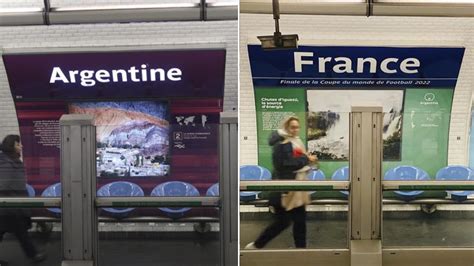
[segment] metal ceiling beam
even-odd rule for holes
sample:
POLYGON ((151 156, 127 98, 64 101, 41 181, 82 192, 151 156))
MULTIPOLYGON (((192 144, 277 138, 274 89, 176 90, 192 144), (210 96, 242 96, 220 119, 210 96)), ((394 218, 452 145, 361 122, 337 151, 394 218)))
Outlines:
MULTIPOLYGON (((455 0, 451 1, 431 0, 369 0, 317 0, 310 2, 295 2, 287 0, 280 2, 280 14, 311 15, 343 15, 366 16, 428 16, 451 17, 474 17, 474 0, 455 0)), ((240 13, 272 14, 272 10, 271 1, 261 0, 240 0, 240 13)))
POLYGON ((44 17, 45 13, 43 8, 9 8, 7 9, 0 9, 0 26, 12 26, 39 25, 44 24, 44 17))
POLYGON ((207 3, 203 0, 199 3, 191 3, 132 5, 112 5, 81 7, 58 7, 50 6, 50 0, 44 0, 44 6, 35 8, 0 8, 0 26, 48 25, 65 24, 106 23, 150 22, 173 21, 195 21, 218 20, 237 20, 238 16, 238 4, 231 4, 207 3))
POLYGON ((454 0, 450 2, 447 1, 443 3, 439 1, 435 1, 427 3, 422 3, 418 1, 398 1, 394 0, 390 1, 384 0, 375 0, 373 7, 373 15, 378 16, 420 16, 443 17, 474 17, 474 1, 469 2, 457 2, 454 0))
POLYGON ((206 19, 207 21, 214 20, 237 20, 238 18, 238 4, 226 3, 206 3, 206 19))
POLYGON ((173 20, 186 21, 198 21, 202 20, 201 13, 201 8, 199 4, 191 4, 189 5, 148 5, 126 6, 109 6, 85 8, 68 8, 52 7, 49 15, 51 24, 74 24, 97 23, 115 23, 140 22, 175 21, 173 20))
MULTIPOLYGON (((359 15, 363 16, 366 15, 367 9, 367 5, 366 1, 360 0, 349 0, 338 2, 333 2, 325 0, 327 1, 301 2, 296 2, 280 1, 280 14, 318 15, 359 15)), ((240 13, 272 14, 272 1, 252 0, 240 0, 240 13)))

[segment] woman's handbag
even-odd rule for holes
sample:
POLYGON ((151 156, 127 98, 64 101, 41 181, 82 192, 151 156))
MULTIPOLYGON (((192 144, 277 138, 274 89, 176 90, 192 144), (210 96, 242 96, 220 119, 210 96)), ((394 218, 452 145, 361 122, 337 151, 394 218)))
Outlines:
MULTIPOLYGON (((303 206, 309 205, 311 201, 310 197, 309 192, 305 191, 292 191, 281 195, 281 205, 286 209, 284 210, 289 211, 295 208, 303 206)), ((295 180, 302 181, 307 180, 307 176, 308 172, 311 169, 307 166, 306 166, 296 172, 296 175, 295 180)))

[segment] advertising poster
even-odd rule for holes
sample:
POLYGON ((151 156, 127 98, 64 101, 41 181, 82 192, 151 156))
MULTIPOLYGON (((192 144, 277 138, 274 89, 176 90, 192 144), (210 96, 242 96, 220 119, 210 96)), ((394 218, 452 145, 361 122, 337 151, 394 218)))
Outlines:
POLYGON ((305 90, 296 88, 294 89, 285 89, 276 91, 270 88, 263 88, 255 91, 256 109, 260 115, 257 118, 257 130, 259 157, 259 164, 271 170, 271 148, 268 144, 268 138, 272 131, 276 130, 281 126, 281 122, 285 117, 292 116, 298 117, 302 123, 300 124, 302 133, 306 130, 305 124, 306 118, 305 105, 306 99, 305 90))
POLYGON ((383 107, 384 117, 383 125, 384 155, 385 160, 401 160, 401 141, 403 101, 404 91, 400 90, 362 90, 308 90, 308 116, 307 114, 308 128, 307 134, 308 142, 308 151, 317 155, 320 160, 335 161, 347 161, 349 157, 349 116, 351 105, 361 105, 367 101, 377 103, 383 107))
POLYGON ((69 104, 69 114, 90 114, 94 116, 94 123, 96 127, 97 140, 97 177, 116 177, 163 176, 168 176, 170 172, 169 134, 168 107, 167 102, 138 101, 132 102, 78 102, 69 104))
POLYGON ((3 57, 17 114, 24 149, 23 154, 28 183, 33 186, 38 196, 49 186, 60 181, 60 134, 59 119, 64 114, 93 114, 97 133, 97 181, 98 187, 114 181, 128 181, 136 184, 142 188, 147 197, 157 185, 170 181, 179 181, 191 184, 204 196, 208 188, 219 181, 218 136, 218 123, 223 101, 225 63, 225 49, 209 50, 175 50, 100 52, 70 52, 4 54, 3 57), (202 67, 204 61, 207 67, 202 67))
POLYGON ((194 185, 200 191, 200 195, 204 196, 209 187, 218 182, 219 178, 219 139, 218 135, 219 131, 219 120, 222 103, 221 99, 179 99, 172 101, 171 110, 171 136, 170 140, 171 154, 171 176, 172 180, 183 181, 194 185))
POLYGON ((270 133, 276 127, 270 128, 265 125, 279 125, 285 116, 296 114, 304 119, 300 136, 307 146, 308 152, 317 155, 320 160, 320 166, 328 180, 337 168, 348 165, 349 151, 349 114, 352 106, 383 106, 383 147, 384 171, 399 165, 413 165, 426 170, 433 179, 436 171, 447 165, 449 128, 453 95, 465 48, 405 47, 322 46, 300 46, 296 49, 264 51, 259 44, 248 46, 256 103, 258 151, 258 165, 272 169, 270 158, 271 152, 266 142, 270 133), (279 107, 277 115, 268 115, 268 103, 262 102, 273 99, 298 98, 298 103, 287 104, 269 103, 279 107))
POLYGON ((433 178, 439 169, 447 165, 449 130, 454 89, 408 89, 406 90, 403 120, 403 128, 402 157, 401 162, 385 162, 385 167, 392 167, 402 164, 420 166, 433 178))

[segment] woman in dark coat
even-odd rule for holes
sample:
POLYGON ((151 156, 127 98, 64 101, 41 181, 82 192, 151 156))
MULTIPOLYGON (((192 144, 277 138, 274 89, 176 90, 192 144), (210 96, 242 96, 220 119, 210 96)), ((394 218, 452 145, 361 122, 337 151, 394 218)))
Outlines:
MULTIPOLYGON (((1 145, 0 160, 0 197, 28 197, 26 186, 26 179, 24 166, 21 160, 21 155, 22 147, 19 135, 8 135, 3 141, 1 145)), ((11 233, 15 235, 27 257, 37 262, 41 261, 45 259, 45 255, 38 252, 31 239, 28 233, 28 229, 31 228, 31 216, 29 210, 25 209, 14 209, 0 208, 0 240, 4 233, 11 233)))
MULTIPOLYGON (((295 117, 289 117, 283 123, 282 128, 272 133, 269 140, 269 145, 273 147, 272 156, 272 161, 274 169, 272 179, 295 180, 304 180, 310 168, 309 164, 317 162, 316 156, 307 154, 305 147, 299 137, 299 119, 295 117)), ((269 204, 274 214, 274 221, 260 235, 255 242, 250 243, 244 248, 249 249, 262 248, 269 242, 289 226, 293 221, 293 235, 296 248, 306 248, 306 212, 305 207, 309 202, 309 195, 305 192, 290 192, 288 193, 272 193, 270 197, 269 204)))

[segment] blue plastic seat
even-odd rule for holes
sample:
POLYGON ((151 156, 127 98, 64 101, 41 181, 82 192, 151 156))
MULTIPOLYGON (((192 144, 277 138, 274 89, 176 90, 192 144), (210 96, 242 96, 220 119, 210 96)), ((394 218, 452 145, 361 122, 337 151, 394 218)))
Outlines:
POLYGON ((26 189, 29 197, 35 197, 36 195, 36 193, 34 189, 31 185, 27 184, 26 185, 26 189))
MULTIPOLYGON (((61 197, 62 189, 61 183, 56 183, 48 187, 42 192, 41 196, 44 197, 61 197)), ((47 210, 54 213, 55 214, 59 214, 61 213, 61 209, 59 208, 47 208, 47 210)))
MULTIPOLYGON (((422 169, 414 166, 406 165, 402 165, 390 169, 386 172, 384 176, 384 180, 392 180, 397 181, 410 180, 414 181, 419 180, 430 180, 430 177, 428 173, 422 169)), ((393 191, 396 195, 404 200, 408 201, 413 199, 418 196, 424 193, 424 191, 393 191)))
MULTIPOLYGON (((348 181, 349 179, 349 166, 345 166, 336 170, 333 174, 331 178, 331 180, 338 181, 348 181)), ((349 194, 349 192, 347 191, 340 191, 343 195, 347 197, 349 194)))
POLYGON ((215 197, 219 196, 219 183, 217 183, 208 188, 207 193, 206 191, 206 196, 215 197))
MULTIPOLYGON (((441 169, 437 172, 436 176, 436 180, 458 180, 463 181, 470 180, 474 180, 474 170, 468 167, 464 166, 456 165, 448 166, 441 169)), ((466 200, 469 195, 473 195, 474 191, 445 191, 452 196, 450 197, 455 200, 460 201, 466 200)))
MULTIPOLYGON (((313 181, 322 181, 326 180, 326 177, 323 171, 319 169, 312 169, 308 174, 307 176, 308 180, 313 181)), ((313 191, 309 193, 312 194, 313 194, 317 191, 313 191)))
MULTIPOLYGON (((160 197, 160 196, 171 197, 181 197, 192 196, 196 197, 200 195, 198 190, 192 185, 188 183, 179 181, 172 181, 163 183, 155 187, 152 191, 150 195, 160 197)), ((167 208, 164 207, 159 209, 169 214, 174 215, 181 215, 192 208, 167 208)))
MULTIPOLYGON (((97 197, 143 197, 144 193, 142 189, 136 184, 130 182, 122 181, 116 181, 118 182, 113 182, 105 185, 99 188, 97 192, 97 197)), ((125 214, 135 209, 136 208, 104 208, 103 210, 110 213, 115 214, 125 214)))
MULTIPOLYGON (((254 181, 271 180, 272 176, 270 171, 267 169, 263 167, 256 165, 243 165, 245 166, 240 166, 240 180, 242 181, 246 181, 250 180, 254 181)), ((258 191, 242 191, 244 192, 240 192, 240 194, 241 200, 245 201, 249 201, 257 199, 257 197, 260 192, 258 191)))

